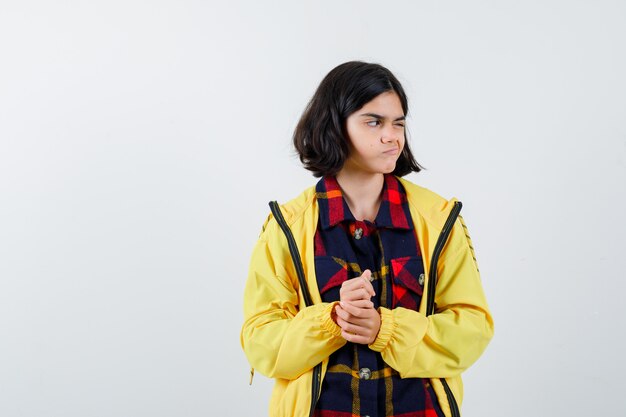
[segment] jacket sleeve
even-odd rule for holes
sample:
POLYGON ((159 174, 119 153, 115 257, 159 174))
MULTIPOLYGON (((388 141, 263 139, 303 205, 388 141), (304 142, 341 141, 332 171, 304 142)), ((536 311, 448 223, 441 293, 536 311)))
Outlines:
POLYGON ((264 230, 254 248, 244 292, 244 322, 241 332, 241 344, 251 366, 270 378, 295 379, 321 362, 346 343, 341 334, 340 327, 332 320, 331 312, 336 303, 320 303, 300 309, 297 278, 293 276, 292 260, 286 245, 286 240, 274 220, 264 230))
POLYGON ((403 377, 439 378, 456 376, 465 370, 480 357, 493 335, 493 321, 486 302, 472 246, 463 221, 460 217, 456 222, 438 265, 438 278, 435 297, 436 309, 434 314, 428 317, 421 313, 410 309, 398 308, 392 310, 381 308, 381 326, 378 337, 369 347, 373 350, 381 352, 383 359, 403 377))

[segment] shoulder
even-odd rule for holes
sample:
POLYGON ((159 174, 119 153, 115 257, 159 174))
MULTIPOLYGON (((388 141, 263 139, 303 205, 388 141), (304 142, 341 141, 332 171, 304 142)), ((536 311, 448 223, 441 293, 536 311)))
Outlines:
POLYGON ((400 182, 403 186, 406 192, 409 201, 413 200, 413 203, 426 206, 430 206, 443 203, 447 201, 447 199, 432 191, 424 187, 418 185, 408 180, 401 177, 397 177, 400 182))
POLYGON ((397 177, 404 188, 407 196, 408 203, 412 213, 417 213, 428 222, 433 224, 442 226, 451 210, 457 200, 455 198, 449 199, 445 198, 438 194, 424 187, 418 185, 404 178, 397 177))
MULTIPOLYGON (((282 214, 285 219, 286 223, 290 226, 308 212, 312 207, 314 203, 316 193, 315 186, 310 186, 304 190, 296 197, 284 203, 279 204, 282 214)), ((268 229, 273 230, 279 228, 278 224, 272 213, 270 213, 264 222, 261 235, 265 235, 268 229)))
POLYGON ((315 200, 316 194, 315 186, 310 186, 303 191, 296 197, 283 204, 280 205, 282 213, 285 218, 286 222, 290 225, 307 212, 307 210, 311 208, 315 200))
POLYGON ((424 187, 418 185, 404 178, 398 177, 406 192, 408 202, 420 210, 420 212, 427 212, 439 209, 446 209, 444 208, 456 199, 449 200, 434 192, 424 187))

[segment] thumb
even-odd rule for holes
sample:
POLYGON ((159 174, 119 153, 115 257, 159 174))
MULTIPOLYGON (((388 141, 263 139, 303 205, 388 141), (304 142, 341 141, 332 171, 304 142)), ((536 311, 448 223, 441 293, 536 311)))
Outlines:
POLYGON ((362 273, 361 277, 367 282, 366 287, 366 288, 371 295, 372 296, 376 295, 371 284, 372 272, 368 269, 367 269, 362 273))

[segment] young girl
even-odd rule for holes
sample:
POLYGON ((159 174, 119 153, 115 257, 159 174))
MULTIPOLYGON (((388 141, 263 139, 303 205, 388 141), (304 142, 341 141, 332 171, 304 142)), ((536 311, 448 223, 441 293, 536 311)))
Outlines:
POLYGON ((279 208, 301 257, 306 289, 300 283, 287 238, 274 216, 269 215, 253 252, 244 297, 244 322, 241 334, 241 344, 252 367, 276 380, 270 403, 270 417, 433 416, 458 416, 463 393, 460 375, 482 354, 493 334, 493 323, 482 289, 473 247, 460 213, 461 202, 445 199, 402 178, 409 173, 421 171, 406 141, 405 127, 408 104, 402 86, 390 71, 380 65, 361 62, 347 62, 333 69, 321 83, 302 116, 294 134, 294 145, 305 168, 321 179, 315 185, 279 208))

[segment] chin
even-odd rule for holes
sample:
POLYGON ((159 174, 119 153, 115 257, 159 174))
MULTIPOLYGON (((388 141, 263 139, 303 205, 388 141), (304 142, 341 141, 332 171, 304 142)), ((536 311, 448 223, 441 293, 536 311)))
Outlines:
POLYGON ((396 169, 396 165, 395 164, 391 167, 388 167, 385 169, 381 171, 383 174, 390 174, 396 169))

